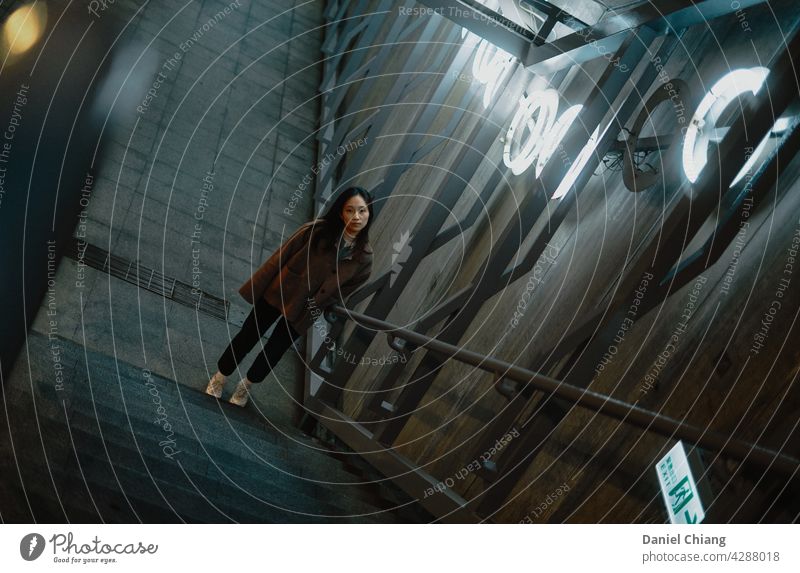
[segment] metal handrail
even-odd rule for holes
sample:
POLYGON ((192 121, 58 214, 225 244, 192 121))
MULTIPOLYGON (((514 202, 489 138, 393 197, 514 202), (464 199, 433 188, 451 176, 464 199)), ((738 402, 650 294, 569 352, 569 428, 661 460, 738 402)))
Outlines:
MULTIPOLYGON (((704 449, 713 450, 745 462, 754 462, 766 468, 772 467, 788 474, 795 474, 800 468, 800 460, 782 453, 712 431, 706 430, 597 392, 572 385, 498 359, 465 349, 335 304, 327 308, 328 312, 377 330, 385 331, 395 349, 398 339, 402 339, 415 346, 423 346, 428 350, 476 367, 494 374, 496 386, 505 379, 511 379, 580 406, 661 435, 668 438, 690 442, 704 449)), ((503 388, 502 394, 508 396, 507 388, 503 388)))

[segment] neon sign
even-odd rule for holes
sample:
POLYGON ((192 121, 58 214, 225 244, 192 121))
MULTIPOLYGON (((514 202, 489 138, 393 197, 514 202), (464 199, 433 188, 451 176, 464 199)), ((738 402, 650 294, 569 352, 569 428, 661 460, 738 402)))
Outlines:
POLYGON ((521 175, 536 161, 535 176, 538 178, 568 130, 582 109, 582 105, 571 106, 556 120, 559 103, 559 93, 553 89, 545 89, 520 98, 518 109, 506 133, 503 155, 504 164, 511 169, 514 175, 521 175), (527 136, 518 147, 515 153, 511 150, 527 128, 527 136))
MULTIPOLYGON (((517 109, 507 130, 503 151, 503 162, 516 176, 523 175, 535 162, 535 179, 539 177, 582 110, 584 105, 571 105, 558 118, 559 94, 554 88, 535 91, 520 98, 517 109)), ((695 183, 707 163, 710 144, 720 142, 728 128, 716 126, 725 110, 741 96, 748 93, 757 95, 770 71, 763 67, 734 69, 716 82, 706 94, 696 109, 689 124, 680 130, 685 135, 682 148, 675 144, 675 159, 682 161, 683 170, 689 182, 695 183)), ((514 66, 516 58, 481 38, 478 44, 472 68, 474 77, 486 86, 483 98, 483 105, 486 109, 496 95, 500 85, 514 66)), ((655 183, 656 173, 646 174, 638 172, 630 159, 638 138, 634 136, 655 107, 667 98, 655 94, 645 106, 636 122, 638 128, 630 141, 626 141, 625 166, 625 185, 632 190, 643 190, 655 183)), ((562 199, 571 188, 595 151, 601 135, 600 126, 597 126, 550 199, 562 199)), ((754 166, 766 149, 770 138, 779 135, 788 129, 790 120, 783 118, 778 120, 751 155, 729 186, 734 187, 754 166)), ((688 86, 680 80, 672 80, 675 86, 669 98, 678 97, 687 98, 688 86)), ((462 27, 462 38, 475 36, 462 27)), ((489 7, 496 5, 495 1, 485 3, 489 7)))
POLYGON ((757 162, 764 152, 769 142, 770 138, 783 134, 790 126, 793 121, 788 118, 779 118, 771 129, 750 156, 745 164, 729 186, 732 188, 737 184, 752 170, 757 162))
MULTIPOLYGON (((741 95, 749 92, 756 96, 770 71, 762 66, 753 68, 733 70, 715 83, 699 104, 686 131, 682 156, 684 172, 691 183, 695 183, 708 160, 708 147, 711 142, 719 142, 725 132, 717 128, 717 122, 726 108, 741 95)), ((742 177, 737 176, 736 182, 742 177)))
MULTIPOLYGON (((483 108, 487 109, 507 74, 513 69, 516 58, 507 52, 495 46, 482 38, 478 43, 472 67, 472 74, 480 83, 486 85, 483 97, 483 108)), ((499 0, 491 0, 481 3, 493 11, 499 11, 499 0)), ((469 32, 466 27, 462 27, 461 34, 462 40, 469 34, 469 42, 473 43, 477 36, 469 32)))
POLYGON ((561 199, 567 194, 595 151, 597 146, 600 135, 600 126, 597 126, 587 142, 557 188, 551 199, 561 199))
POLYGON ((513 67, 515 58, 507 52, 495 47, 485 40, 480 40, 473 63, 473 76, 480 82, 487 85, 483 96, 483 105, 484 109, 488 108, 500 85, 506 76, 513 67))

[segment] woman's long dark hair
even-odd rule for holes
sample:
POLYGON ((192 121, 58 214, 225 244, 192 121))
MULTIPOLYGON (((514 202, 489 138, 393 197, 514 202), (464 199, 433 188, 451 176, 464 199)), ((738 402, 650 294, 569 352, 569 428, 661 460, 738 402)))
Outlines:
POLYGON ((368 232, 374 218, 373 205, 373 197, 365 188, 353 186, 343 190, 321 218, 325 221, 313 234, 312 247, 316 247, 322 238, 325 245, 337 245, 344 232, 344 223, 341 216, 345 203, 351 198, 357 195, 361 196, 367 204, 369 215, 368 221, 364 228, 360 230, 357 236, 355 246, 359 250, 369 241, 368 232))

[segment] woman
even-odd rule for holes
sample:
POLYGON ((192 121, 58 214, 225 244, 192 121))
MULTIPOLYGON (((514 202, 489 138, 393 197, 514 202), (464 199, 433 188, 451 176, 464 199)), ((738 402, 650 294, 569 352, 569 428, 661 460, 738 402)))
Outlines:
POLYGON ((368 231, 373 219, 372 195, 361 187, 350 187, 342 192, 323 217, 304 224, 265 262, 239 290, 240 295, 254 306, 242 327, 218 360, 218 370, 211 378, 206 389, 207 394, 220 398, 227 378, 277 319, 273 332, 243 379, 236 386, 229 402, 241 406, 246 406, 251 385, 261 382, 295 340, 311 326, 316 318, 329 305, 342 302, 370 277, 373 250, 369 243, 368 231))

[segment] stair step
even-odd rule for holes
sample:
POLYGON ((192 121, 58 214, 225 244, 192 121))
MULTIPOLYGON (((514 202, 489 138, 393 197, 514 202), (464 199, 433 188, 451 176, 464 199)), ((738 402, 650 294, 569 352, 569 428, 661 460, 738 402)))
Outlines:
MULTIPOLYGON (((3 389, 18 465, 30 497, 36 500, 37 521, 44 515, 54 520, 132 522, 335 522, 381 523, 405 520, 408 508, 398 508, 393 492, 385 488, 376 472, 350 455, 334 454, 295 428, 274 427, 251 407, 242 409, 204 394, 204 387, 194 389, 160 377, 64 340, 61 344, 63 358, 73 357, 75 375, 65 376, 64 391, 56 392, 52 384, 33 379, 33 397, 28 387, 19 385, 3 389), (162 448, 168 437, 177 453, 172 460, 165 456, 162 448), (171 426, 168 433, 156 420, 160 414, 171 426), (54 475, 58 494, 49 480, 39 480, 41 475, 54 475)), ((48 349, 47 337, 33 333, 29 342, 32 351, 48 349)), ((4 456, 10 459, 10 442, 0 440, 4 456)), ((31 512, 21 505, 16 509, 25 515, 31 512)))
MULTIPOLYGON (((81 505, 71 498, 61 500, 61 506, 52 495, 43 495, 27 487, 25 492, 16 488, 9 493, 15 499, 21 500, 25 507, 23 511, 15 511, 12 515, 21 517, 12 521, 5 520, 4 523, 24 523, 43 522, 42 516, 48 516, 47 522, 54 521, 58 515, 61 521, 72 523, 101 523, 101 518, 93 509, 91 505, 81 505), (30 504, 30 509, 25 502, 25 495, 30 504)), ((138 520, 132 519, 128 522, 137 522, 138 520)))
MULTIPOLYGON (((144 463, 153 468, 162 468, 166 460, 157 441, 165 439, 162 429, 149 421, 123 417, 116 412, 96 403, 89 415, 73 408, 68 429, 62 409, 61 419, 39 418, 31 430, 15 435, 15 448, 26 486, 37 481, 37 476, 49 474, 61 466, 70 466, 75 476, 79 476, 78 466, 73 463, 75 449, 82 455, 93 454, 104 462, 107 450, 115 462, 127 455, 127 464, 140 472, 139 479, 149 479, 144 463), (103 420, 98 428, 95 410, 103 420), (44 454, 40 442, 48 446, 44 454), (146 462, 140 461, 143 454, 146 462)), ((318 484, 301 477, 294 477, 266 465, 253 456, 246 456, 205 443, 205 450, 191 451, 188 437, 176 434, 174 438, 182 451, 176 457, 180 458, 194 482, 204 491, 215 485, 205 473, 210 471, 220 483, 233 488, 232 481, 254 492, 263 492, 264 484, 279 485, 283 492, 275 493, 276 499, 295 500, 302 494, 303 500, 300 509, 309 513, 350 516, 363 515, 363 520, 369 522, 391 522, 395 520, 390 512, 379 512, 383 508, 375 505, 371 494, 362 487, 318 484), (214 468, 213 459, 221 469, 214 468)), ((8 410, 14 427, 25 427, 18 424, 25 419, 35 420, 30 407, 31 399, 17 394, 16 408, 8 410)), ((118 488, 110 471, 98 484, 118 488)), ((269 455, 274 446, 262 443, 261 455, 269 455)), ((240 521, 265 521, 263 514, 259 519, 241 516, 240 521)), ((91 507, 91 499, 85 494, 83 507, 91 507)), ((55 505, 53 516, 63 516, 61 508, 55 505)), ((339 462, 326 456, 327 462, 335 468, 339 462)), ((148 499, 158 498, 157 491, 148 492, 148 499)), ((252 505, 255 499, 244 499, 244 506, 252 505)), ((117 491, 121 501, 116 505, 125 505, 123 496, 117 491)), ((131 513, 128 520, 136 522, 136 516, 131 513)), ((179 476, 182 482, 189 483, 185 476, 179 476)), ((285 465, 282 460, 274 465, 281 467, 285 465)), ((59 491, 66 491, 58 481, 59 491)), ((72 474, 67 471, 64 480, 72 474)), ((52 485, 48 493, 53 496, 52 485)), ((206 513, 204 520, 211 519, 206 513)), ((176 474, 169 477, 175 481, 176 474)), ((225 519, 217 513, 218 519, 225 519)))
MULTIPOLYGON (((243 448, 252 447, 256 452, 264 450, 260 446, 267 441, 284 450, 283 457, 292 468, 293 473, 314 479, 343 483, 356 483, 353 474, 334 461, 326 450, 317 449, 298 433, 294 442, 263 422, 258 427, 250 420, 244 423, 240 408, 226 403, 218 405, 215 399, 201 392, 183 388, 178 390, 179 396, 160 392, 159 397, 176 435, 192 436, 195 432, 206 442, 221 442, 239 444, 243 448), (208 404, 225 412, 225 416, 208 414, 208 404), (194 404, 203 404, 202 414, 187 416, 187 411, 195 414, 194 404), (289 446, 295 454, 302 445, 302 454, 295 460, 289 454, 289 446)), ((125 399, 120 395, 117 387, 101 392, 94 391, 94 404, 86 391, 87 400, 73 396, 71 409, 94 415, 94 409, 101 405, 112 409, 124 419, 138 417, 156 420, 156 407, 147 391, 146 386, 141 387, 125 386, 125 399)), ((162 379, 151 376, 160 391, 166 384, 162 379)))
POLYGON ((418 502, 381 474, 370 464, 364 459, 350 450, 348 446, 334 435, 325 429, 330 438, 331 455, 340 459, 354 473, 360 476, 364 482, 370 484, 375 490, 375 495, 381 498, 387 506, 396 508, 395 512, 399 522, 422 523, 430 522, 433 518, 418 502))
POLYGON ((244 464, 234 455, 218 450, 207 452, 217 465, 200 455, 185 455, 183 451, 172 460, 162 456, 158 444, 140 433, 135 426, 139 449, 133 444, 128 431, 104 423, 102 440, 93 433, 97 426, 96 420, 85 418, 80 414, 74 414, 70 421, 70 427, 79 453, 108 464, 104 457, 103 443, 108 447, 109 456, 116 467, 138 472, 147 478, 147 471, 157 477, 184 484, 188 488, 193 488, 192 483, 204 492, 216 487, 230 488, 235 493, 237 485, 251 493, 252 497, 243 492, 238 492, 247 499, 240 500, 247 504, 260 503, 257 499, 266 496, 275 504, 308 512, 335 515, 371 514, 379 509, 349 495, 341 486, 331 486, 317 483, 289 475, 264 465, 244 464), (298 506, 288 504, 286 500, 290 500, 298 506))
POLYGON ((314 518, 296 519, 297 514, 264 504, 252 498, 244 499, 245 495, 235 495, 233 485, 230 492, 224 491, 220 483, 194 477, 195 488, 182 476, 179 468, 175 465, 173 471, 167 471, 165 466, 149 473, 127 466, 116 454, 112 457, 113 469, 108 460, 81 453, 79 457, 81 461, 80 468, 76 465, 65 472, 64 488, 73 491, 83 488, 89 490, 93 496, 105 500, 113 500, 125 512, 129 502, 137 511, 142 501, 160 507, 161 520, 170 515, 177 521, 210 523, 233 522, 280 522, 313 521, 314 518))
MULTIPOLYGON (((221 465, 241 466, 243 472, 262 472, 274 464, 274 474, 288 476, 311 483, 323 482, 340 490, 345 495, 364 486, 357 479, 342 471, 337 460, 327 455, 322 455, 317 459, 306 459, 305 450, 299 455, 283 447, 277 447, 263 440, 236 435, 230 438, 209 427, 214 421, 204 417, 192 417, 192 421, 175 418, 171 429, 174 433, 173 438, 182 454, 199 457, 198 466, 213 466, 214 462, 221 465)), ((133 426, 137 440, 146 439, 160 452, 161 448, 156 446, 167 437, 162 428, 148 421, 135 417, 133 411, 121 412, 108 407, 104 404, 96 403, 89 413, 74 405, 71 420, 77 416, 85 416, 89 422, 83 427, 90 432, 97 432, 97 415, 104 420, 112 419, 124 424, 121 429, 124 435, 117 443, 126 447, 135 447, 134 439, 129 426, 133 426)))

